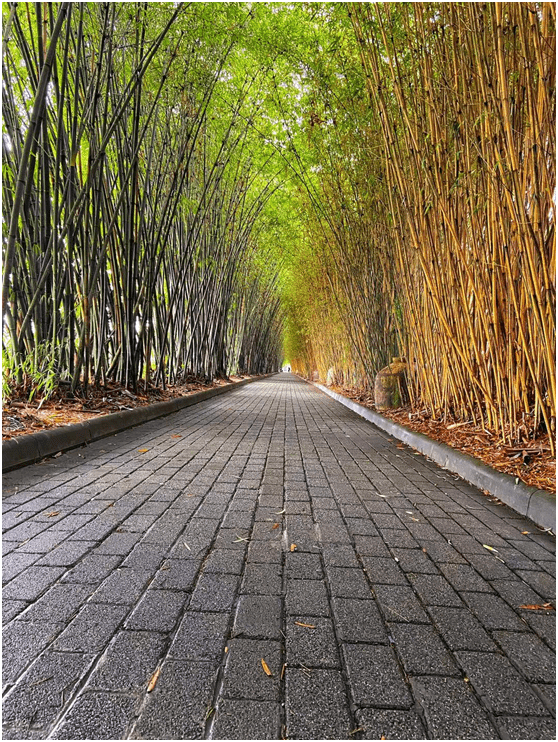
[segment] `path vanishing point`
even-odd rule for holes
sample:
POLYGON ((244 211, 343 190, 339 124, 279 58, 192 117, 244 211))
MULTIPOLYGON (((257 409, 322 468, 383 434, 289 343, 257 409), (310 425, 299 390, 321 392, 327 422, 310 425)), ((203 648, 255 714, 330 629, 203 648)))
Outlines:
POLYGON ((547 606, 555 598, 555 537, 401 444, 292 374, 278 374, 49 460, 11 472, 4 477, 3 637, 4 739, 398 739, 553 739, 555 611, 547 606))

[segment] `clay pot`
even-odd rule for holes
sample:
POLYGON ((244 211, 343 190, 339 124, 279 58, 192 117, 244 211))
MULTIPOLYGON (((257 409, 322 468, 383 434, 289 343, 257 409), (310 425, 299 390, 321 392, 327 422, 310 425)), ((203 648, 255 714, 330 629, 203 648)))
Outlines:
POLYGON ((377 409, 393 409, 401 406, 406 402, 407 390, 405 378, 405 374, 407 366, 403 359, 397 357, 392 359, 392 363, 379 371, 375 379, 375 386, 374 390, 375 398, 375 405, 377 409))

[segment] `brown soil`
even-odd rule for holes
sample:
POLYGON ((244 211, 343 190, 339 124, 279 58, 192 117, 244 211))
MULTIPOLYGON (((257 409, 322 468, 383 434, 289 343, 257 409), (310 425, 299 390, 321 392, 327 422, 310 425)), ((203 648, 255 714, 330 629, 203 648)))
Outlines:
POLYGON ((71 395, 68 390, 60 386, 48 400, 34 399, 29 403, 26 390, 14 388, 9 399, 4 400, 2 412, 2 439, 6 440, 15 437, 80 422, 95 417, 164 401, 240 380, 247 377, 232 377, 228 380, 221 379, 208 382, 193 377, 183 384, 175 386, 168 386, 165 390, 155 387, 149 388, 145 391, 132 392, 121 385, 110 383, 101 388, 89 388, 86 395, 71 395))
MULTIPOLYGON (((535 440, 523 441, 519 445, 511 446, 503 442, 495 435, 471 423, 437 421, 427 417, 427 413, 413 412, 409 406, 390 411, 382 410, 380 414, 414 431, 419 432, 479 459, 495 469, 513 475, 529 485, 556 493, 556 460, 551 451, 548 436, 541 436, 535 440)), ((376 411, 372 395, 361 390, 333 387, 336 392, 352 399, 365 407, 376 411)))

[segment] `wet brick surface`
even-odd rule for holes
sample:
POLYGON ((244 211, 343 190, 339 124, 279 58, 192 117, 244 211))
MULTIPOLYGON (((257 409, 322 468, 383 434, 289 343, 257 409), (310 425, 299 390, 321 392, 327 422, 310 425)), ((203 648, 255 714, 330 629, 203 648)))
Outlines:
POLYGON ((454 739, 548 739, 554 735, 555 676, 554 672, 555 612, 542 606, 555 598, 554 536, 410 450, 294 376, 279 374, 66 454, 4 475, 3 497, 3 722, 5 739, 454 739))

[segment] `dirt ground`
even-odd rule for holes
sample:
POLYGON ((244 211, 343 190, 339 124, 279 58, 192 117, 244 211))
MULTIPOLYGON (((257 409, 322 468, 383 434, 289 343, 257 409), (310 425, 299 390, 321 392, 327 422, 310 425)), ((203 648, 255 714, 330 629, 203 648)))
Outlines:
MULTIPOLYGON (((382 411, 381 414, 414 431, 422 433, 479 459, 495 469, 513 475, 529 485, 555 493, 556 489, 556 460, 551 450, 547 435, 536 440, 524 441, 519 445, 510 446, 499 440, 497 436, 471 423, 448 423, 431 420, 420 413, 412 413, 410 406, 391 411, 382 411)), ((373 396, 354 389, 332 387, 339 393, 370 409, 374 409, 373 396)))

